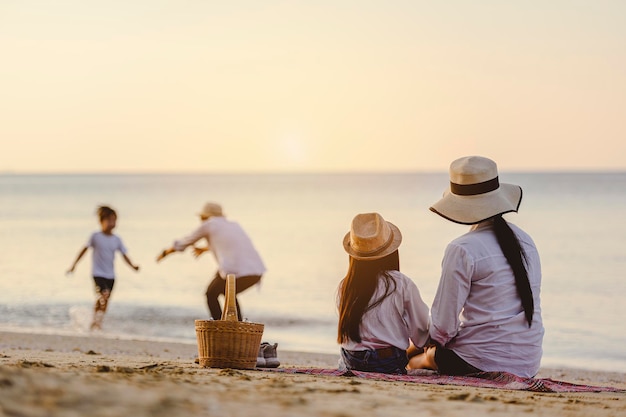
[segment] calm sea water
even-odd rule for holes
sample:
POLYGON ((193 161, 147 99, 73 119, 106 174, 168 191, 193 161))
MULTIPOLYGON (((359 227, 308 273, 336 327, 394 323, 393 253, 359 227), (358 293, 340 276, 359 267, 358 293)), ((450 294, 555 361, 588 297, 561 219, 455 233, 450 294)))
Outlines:
MULTIPOLYGON (((441 257, 446 244, 468 228, 448 222, 427 210, 439 197, 448 180, 446 173, 422 174, 259 175, 0 175, 0 329, 74 334, 84 333, 94 298, 89 257, 84 258, 71 278, 64 274, 92 231, 99 229, 95 209, 98 204, 110 204, 119 211, 117 231, 129 249, 129 256, 142 267, 138 274, 117 259, 117 279, 103 334, 112 337, 179 340, 195 344, 194 319, 208 317, 203 293, 217 266, 210 255, 195 260, 190 253, 177 254, 156 265, 155 256, 175 239, 186 234, 198 225, 197 212, 206 200, 221 201, 228 216, 240 222, 250 234, 269 268, 261 287, 249 290, 240 296, 244 317, 266 325, 264 340, 279 343, 281 349, 336 353, 335 332, 337 318, 334 306, 336 286, 345 273, 348 261, 340 243, 355 213, 377 211, 400 227, 405 238, 400 249, 402 271, 414 279, 428 305, 432 302, 438 282, 441 257)), ((626 371, 626 275, 626 173, 502 173, 502 181, 520 184, 525 192, 520 212, 506 217, 533 235, 542 256, 543 272, 542 305, 546 330, 543 365, 626 371)))

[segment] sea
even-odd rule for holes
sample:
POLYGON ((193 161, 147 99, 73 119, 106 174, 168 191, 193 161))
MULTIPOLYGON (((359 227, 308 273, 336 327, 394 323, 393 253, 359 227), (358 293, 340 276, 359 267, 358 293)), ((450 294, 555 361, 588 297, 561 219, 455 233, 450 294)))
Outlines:
MULTIPOLYGON (((190 251, 173 254, 158 264, 155 257, 175 240, 188 234, 199 225, 198 212, 207 200, 221 203, 228 218, 238 221, 248 232, 268 268, 260 285, 238 295, 245 319, 266 325, 263 340, 279 344, 279 349, 336 354, 336 290, 348 267, 348 257, 341 244, 355 214, 375 211, 399 227, 403 234, 400 256, 401 270, 415 281, 425 302, 430 305, 437 289, 442 255, 448 242, 467 231, 469 227, 448 222, 427 209, 441 196, 449 180, 446 172, 417 173, 253 174, 136 174, 44 175, 0 174, 0 330, 25 332, 195 343, 194 319, 209 319, 204 292, 217 267, 210 253, 196 259, 190 251), (95 208, 105 203, 118 211, 116 232, 129 250, 128 255, 141 269, 136 273, 118 257, 115 264, 117 277, 102 331, 92 334, 88 329, 95 297, 89 252, 70 276, 66 272, 92 232, 100 229, 95 208)), ((533 237, 541 255, 543 276, 541 304, 545 329, 543 366, 626 372, 626 172, 501 172, 500 181, 521 185, 524 192, 520 211, 504 217, 527 231, 533 237)))

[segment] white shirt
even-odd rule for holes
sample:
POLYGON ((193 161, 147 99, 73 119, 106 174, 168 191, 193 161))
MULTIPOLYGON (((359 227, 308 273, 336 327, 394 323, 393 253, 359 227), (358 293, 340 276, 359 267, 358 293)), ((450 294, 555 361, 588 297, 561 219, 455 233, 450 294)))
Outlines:
POLYGON ((505 371, 524 377, 534 377, 538 371, 542 354, 543 328, 540 303, 541 267, 538 253, 533 241, 527 234, 513 224, 508 223, 517 236, 526 254, 528 275, 534 299, 534 315, 530 329, 515 284, 515 279, 511 268, 502 252, 492 229, 492 222, 486 221, 475 226, 466 234, 452 241, 446 249, 442 265, 442 275, 432 308, 430 334, 433 339, 453 351, 468 363, 484 371, 505 371))
MULTIPOLYGON (((409 346, 409 339, 417 346, 423 346, 428 338, 428 307, 424 302, 417 287, 413 281, 399 271, 387 271, 393 279, 396 285, 396 289, 376 307, 366 312, 362 318, 360 329, 361 342, 348 341, 341 344, 343 349, 356 351, 360 350, 377 349, 392 346, 406 350, 409 346)), ((385 282, 381 279, 377 288, 372 297, 372 301, 378 300, 385 292, 385 282)))
POLYGON ((220 216, 213 216, 202 223, 200 227, 187 236, 174 242, 173 246, 175 250, 182 251, 202 238, 206 239, 209 248, 213 253, 217 263, 220 276, 224 278, 229 274, 233 274, 237 277, 250 276, 261 276, 266 270, 263 261, 248 236, 239 224, 220 216))
POLYGON ((93 248, 92 259, 92 275, 95 277, 99 277, 111 279, 115 279, 114 264, 115 252, 118 251, 125 255, 128 252, 122 241, 118 236, 113 234, 108 235, 100 231, 92 234, 85 246, 93 248))

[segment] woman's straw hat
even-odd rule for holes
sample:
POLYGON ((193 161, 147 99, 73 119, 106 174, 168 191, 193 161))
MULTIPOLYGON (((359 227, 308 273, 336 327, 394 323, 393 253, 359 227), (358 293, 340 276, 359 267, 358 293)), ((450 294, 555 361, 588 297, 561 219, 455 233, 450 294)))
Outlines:
POLYGON ((430 207, 430 210, 451 221, 462 224, 475 224, 501 214, 509 212, 517 212, 522 198, 522 188, 516 185, 499 183, 497 167, 496 163, 490 159, 478 156, 468 156, 456 160, 451 163, 449 171, 450 179, 450 185, 441 199, 430 207))
POLYGON ((351 230, 345 236, 343 242, 344 248, 349 255, 358 260, 373 260, 382 258, 396 251, 402 240, 402 236, 399 229, 391 223, 384 220, 380 214, 376 213, 366 213, 356 215, 352 221, 351 230))
POLYGON ((207 202, 203 207, 201 211, 201 212, 197 214, 202 217, 223 216, 223 213, 222 208, 219 204, 212 202, 207 202))

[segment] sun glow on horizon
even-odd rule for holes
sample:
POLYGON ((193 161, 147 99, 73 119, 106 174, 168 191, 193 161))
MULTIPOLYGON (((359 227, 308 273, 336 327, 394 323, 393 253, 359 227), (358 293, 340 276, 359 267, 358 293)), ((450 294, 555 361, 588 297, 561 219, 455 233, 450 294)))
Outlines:
POLYGON ((311 151, 310 147, 302 134, 296 133, 288 133, 279 138, 276 144, 275 149, 276 154, 281 163, 285 166, 292 169, 305 168, 307 167, 310 161, 311 151))

